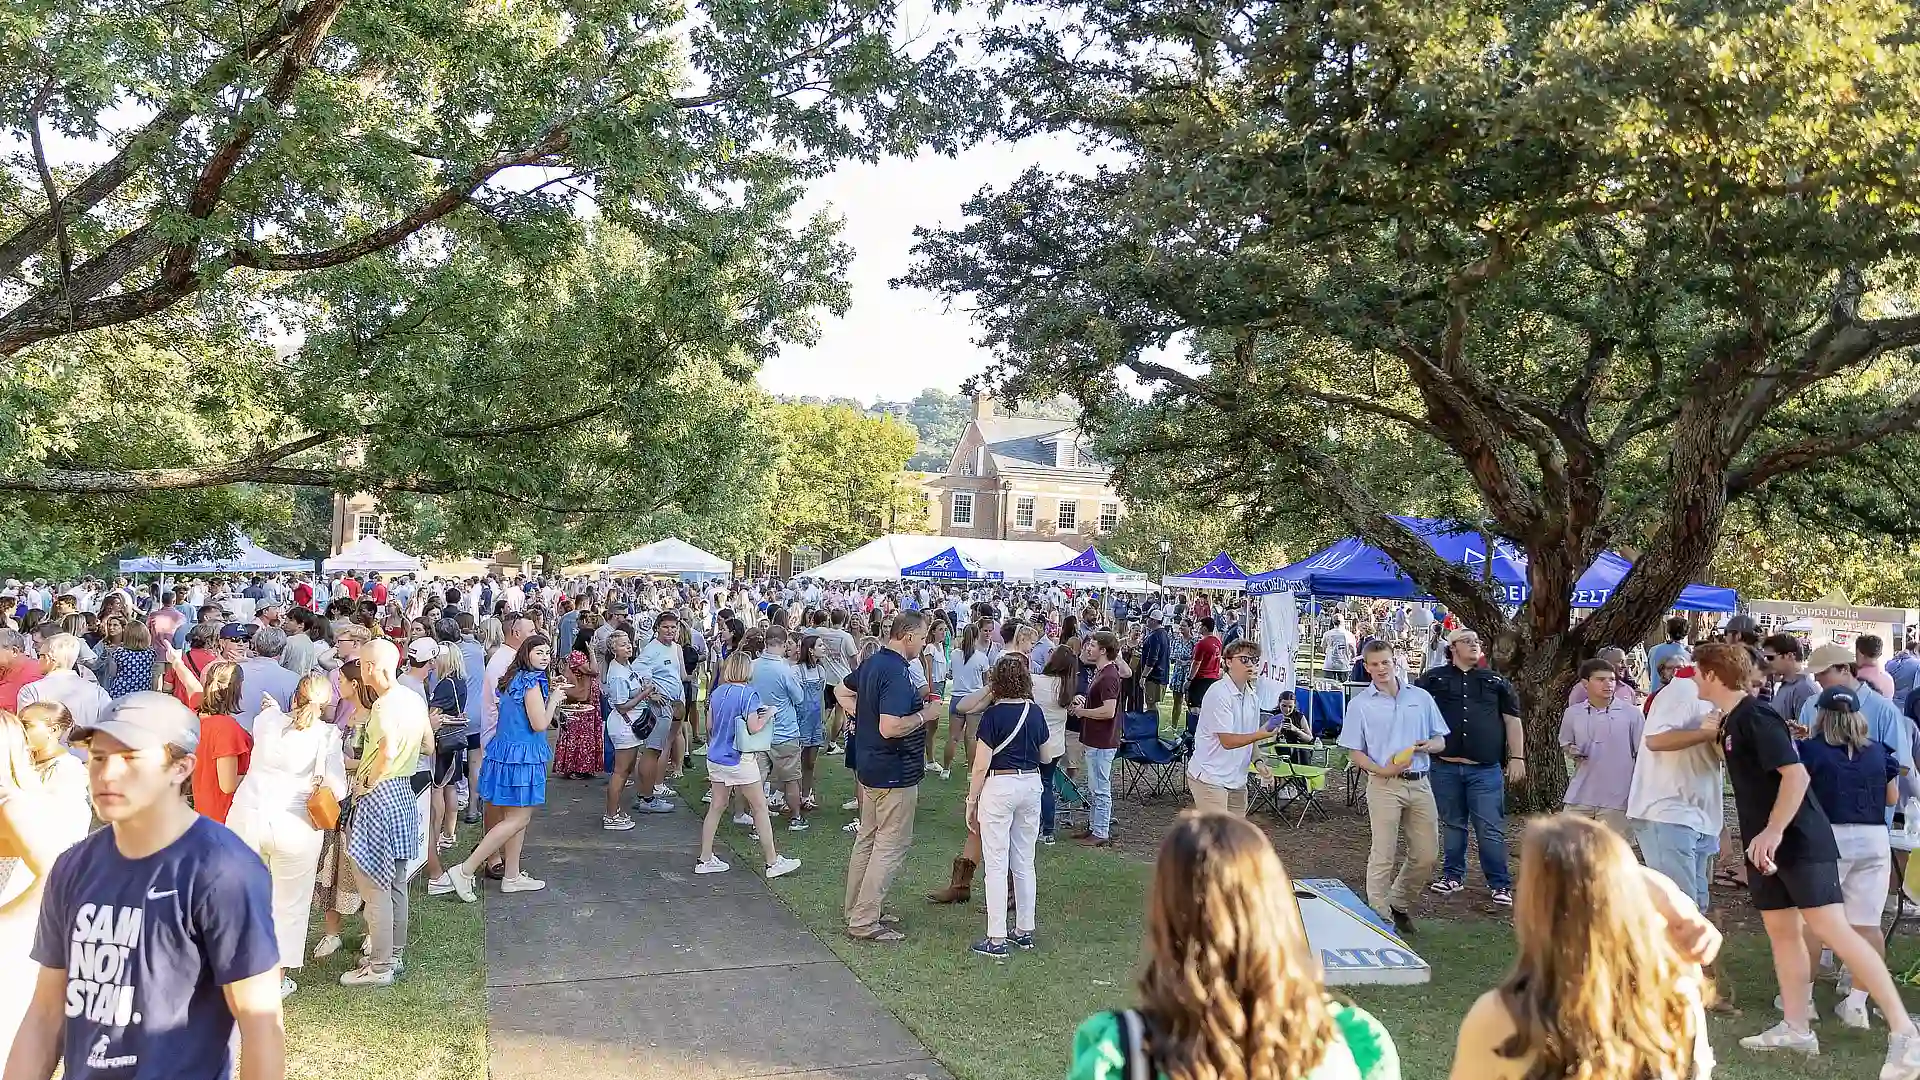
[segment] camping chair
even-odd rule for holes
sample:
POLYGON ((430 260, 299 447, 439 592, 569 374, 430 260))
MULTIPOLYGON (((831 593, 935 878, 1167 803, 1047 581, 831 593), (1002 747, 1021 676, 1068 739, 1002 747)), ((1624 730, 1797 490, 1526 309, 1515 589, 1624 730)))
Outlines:
POLYGON ((1164 738, 1159 734, 1159 717, 1157 712, 1129 712, 1123 714, 1121 742, 1117 756, 1126 781, 1124 795, 1145 800, 1184 794, 1186 756, 1178 743, 1164 738))
POLYGON ((1055 835, 1066 835, 1076 818, 1083 828, 1090 828, 1090 806, 1084 794, 1065 768, 1065 762, 1063 758, 1053 774, 1053 789, 1055 796, 1055 835))
POLYGON ((1256 763, 1249 764, 1246 792, 1247 800, 1246 812, 1249 817, 1260 810, 1268 810, 1278 815, 1282 806, 1277 798, 1280 788, 1277 775, 1272 779, 1263 779, 1256 763))
POLYGON ((1283 755, 1270 763, 1274 779, 1274 798, 1276 802, 1276 814, 1284 819, 1284 812, 1298 804, 1301 809, 1293 824, 1296 828, 1303 824, 1308 812, 1317 812, 1323 820, 1327 815, 1318 794, 1325 789, 1329 768, 1322 766, 1297 764, 1283 755))

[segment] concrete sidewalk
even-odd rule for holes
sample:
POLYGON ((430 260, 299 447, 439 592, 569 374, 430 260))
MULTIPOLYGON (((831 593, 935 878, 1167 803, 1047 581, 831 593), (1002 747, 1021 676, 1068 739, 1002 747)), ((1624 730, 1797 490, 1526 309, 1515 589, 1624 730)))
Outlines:
MULTIPOLYGON (((548 882, 539 893, 503 895, 489 885, 485 895, 490 1080, 710 1080, 770 1076, 815 1080, 952 1080, 927 1050, 772 893, 756 865, 721 850, 734 869, 721 875, 695 876, 701 805, 670 815, 638 815, 638 828, 622 834, 601 829, 602 783, 562 780, 549 782, 549 803, 536 815, 524 859, 527 872, 548 882)), ((806 865, 797 873, 845 875, 842 865, 806 865)))

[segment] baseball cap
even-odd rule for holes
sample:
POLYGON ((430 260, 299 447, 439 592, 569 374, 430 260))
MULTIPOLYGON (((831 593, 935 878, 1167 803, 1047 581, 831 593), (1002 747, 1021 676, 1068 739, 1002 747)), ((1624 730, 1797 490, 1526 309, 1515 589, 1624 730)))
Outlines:
POLYGON ((407 654, 410 660, 416 663, 424 663, 434 660, 438 654, 438 647, 432 639, 426 638, 417 638, 410 643, 407 654))
POLYGON ((104 733, 136 751, 170 745, 186 753, 195 752, 198 741, 197 719, 193 712, 172 695, 155 691, 138 691, 116 701, 93 725, 72 727, 68 737, 70 742, 80 743, 97 733, 104 733))
POLYGON ((1829 644, 1815 648, 1808 661, 1808 670, 1817 673, 1838 666, 1855 664, 1857 659, 1855 652, 1847 646, 1829 644))
POLYGON ((1479 637, 1476 631, 1464 628, 1453 631, 1447 635, 1446 642, 1449 646, 1458 642, 1469 639, 1477 641, 1479 637))
POLYGON ((1727 638, 1756 633, 1761 629, 1756 619, 1752 616, 1745 614, 1736 614, 1727 620, 1722 628, 1723 634, 1727 638))
POLYGON ((1826 688, 1819 696, 1816 706, 1818 710, 1851 713, 1859 711, 1858 695, 1850 688, 1839 686, 1826 688))
POLYGON ((255 627, 235 622, 223 624, 219 633, 219 637, 224 640, 248 641, 255 627))

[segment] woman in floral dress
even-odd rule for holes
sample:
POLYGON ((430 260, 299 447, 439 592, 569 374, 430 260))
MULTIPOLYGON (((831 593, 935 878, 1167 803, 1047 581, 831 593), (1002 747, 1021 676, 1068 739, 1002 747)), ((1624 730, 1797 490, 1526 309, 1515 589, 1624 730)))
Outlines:
POLYGON ((602 731, 599 682, 585 652, 575 651, 568 655, 568 665, 574 679, 560 704, 561 730, 557 742, 553 766, 554 774, 572 779, 588 779, 598 775, 603 763, 602 731))
POLYGON ((1185 731, 1182 715, 1190 673, 1194 644, 1194 638, 1187 620, 1182 620, 1173 626, 1170 633, 1170 690, 1172 697, 1172 725, 1174 730, 1185 731))

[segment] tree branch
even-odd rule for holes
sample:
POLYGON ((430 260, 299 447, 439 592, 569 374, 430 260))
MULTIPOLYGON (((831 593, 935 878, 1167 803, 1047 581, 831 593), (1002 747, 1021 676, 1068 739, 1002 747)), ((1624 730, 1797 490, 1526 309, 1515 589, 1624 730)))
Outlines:
POLYGON ((1750 494, 1774 478, 1834 459, 1887 437, 1920 430, 1920 391, 1916 391, 1895 407, 1883 412, 1844 435, 1805 440, 1774 448, 1759 455, 1745 466, 1732 473, 1728 481, 1728 497, 1735 498, 1750 494))
POLYGON ((30 147, 48 207, 48 214, 54 223, 54 232, 59 263, 60 295, 66 308, 70 327, 73 319, 73 298, 71 293, 72 249, 60 195, 46 154, 41 126, 43 110, 54 88, 50 81, 36 95, 28 110, 28 123, 30 147))

